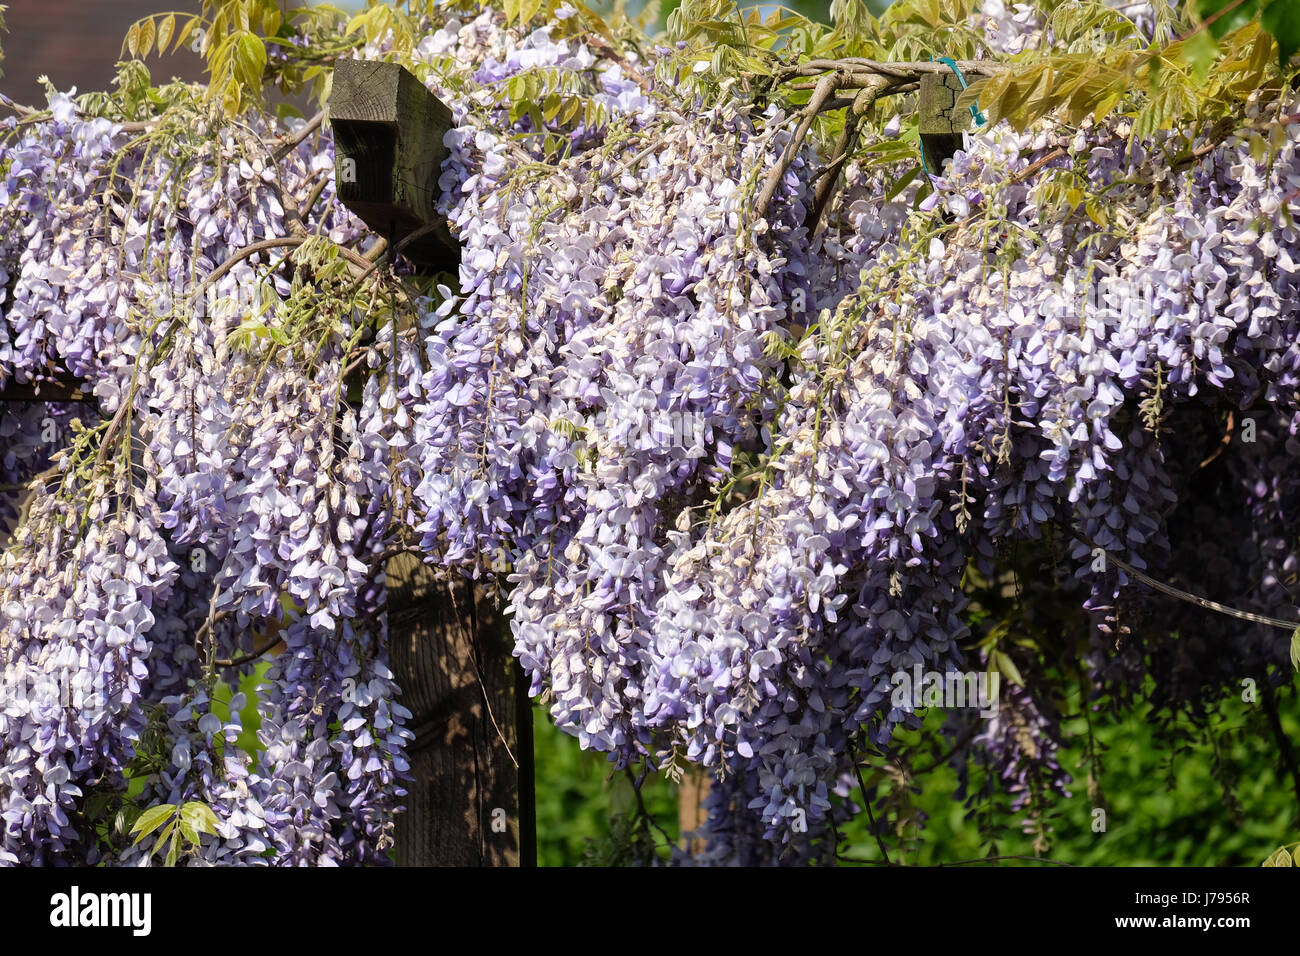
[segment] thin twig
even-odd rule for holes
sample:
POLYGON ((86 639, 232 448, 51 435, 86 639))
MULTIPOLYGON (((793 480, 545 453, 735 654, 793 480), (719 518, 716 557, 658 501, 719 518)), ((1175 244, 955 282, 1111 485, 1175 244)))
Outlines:
MULTIPOLYGON (((311 236, 287 236, 261 240, 243 248, 234 253, 204 278, 199 290, 201 292, 240 262, 259 252, 275 248, 297 247, 306 243, 311 236)), ((358 253, 344 246, 337 246, 339 253, 352 264, 368 273, 375 266, 358 253)))
MULTIPOLYGON (((830 60, 808 60, 782 72, 791 76, 809 76, 833 71, 858 74, 865 73, 902 80, 916 81, 924 74, 940 73, 945 74, 951 72, 950 67, 942 62, 889 62, 850 57, 830 60)), ((992 76, 1009 70, 1012 65, 991 60, 957 61, 957 67, 963 74, 970 75, 992 76)))
POLYGON ((892 865, 889 854, 882 837, 877 827, 864 779, 861 772, 861 767, 855 751, 853 761, 855 773, 863 800, 865 811, 867 815, 870 828, 886 865, 892 865))
POLYGON ((317 113, 312 117, 295 133, 282 139, 272 154, 273 159, 276 164, 295 149, 321 126, 325 116, 324 111, 317 113))
POLYGON ((1229 410, 1227 414, 1226 431, 1223 437, 1214 451, 1198 465, 1198 470, 1206 467, 1222 455, 1225 450, 1229 447, 1235 426, 1233 410, 1229 410))
MULTIPOLYGON (((515 757, 508 741, 496 720, 488 693, 488 687, 484 681, 478 665, 478 624, 473 581, 469 583, 470 600, 469 614, 470 638, 470 661, 477 679, 488 717, 515 769, 519 770, 519 762, 515 757)), ((455 581, 448 583, 447 592, 450 598, 454 615, 461 621, 467 620, 459 608, 455 595, 455 581)))
POLYGON ((217 659, 214 663, 216 667, 227 668, 241 666, 256 660, 283 642, 281 638, 277 637, 275 639, 245 655, 231 659, 217 659))
POLYGON ((328 170, 321 170, 326 175, 320 176, 320 181, 315 185, 303 204, 301 210, 301 214, 304 218, 308 217, 319 198, 329 183, 328 170))
POLYGON ((837 186, 840 173, 848 157, 856 147, 862 117, 871 107, 879 96, 890 84, 889 79, 876 77, 874 85, 863 88, 853 99, 851 111, 845 115, 843 128, 833 151, 835 157, 827 167, 826 175, 816 185, 813 204, 806 217, 805 226, 809 237, 816 232, 825 208, 837 186))
POLYGON ((1124 562, 1107 551, 1086 535, 1076 529, 1075 536, 1093 550, 1102 552, 1106 559, 1111 561, 1128 574, 1160 592, 1180 600, 1242 620, 1288 631, 1293 631, 1300 627, 1300 621, 1289 621, 1240 610, 1206 599, 1174 587, 1152 577, 1124 562))
POLYGON ((1036 173, 1050 162, 1068 155, 1062 147, 1057 147, 1035 161, 1011 178, 1010 183, 1015 184, 1022 183, 1036 173))
POLYGON ((773 198, 800 147, 817 114, 835 89, 840 78, 839 74, 831 74, 822 78, 804 110, 799 124, 794 134, 787 142, 779 160, 769 173, 759 196, 755 209, 755 219, 763 219, 766 215, 773 198))
POLYGON ((651 825, 660 832, 666 842, 668 847, 672 848, 675 844, 667 832, 657 821, 655 817, 648 811, 641 793, 641 786, 644 781, 644 772, 640 779, 634 777, 630 766, 623 767, 632 787, 640 815, 651 825))

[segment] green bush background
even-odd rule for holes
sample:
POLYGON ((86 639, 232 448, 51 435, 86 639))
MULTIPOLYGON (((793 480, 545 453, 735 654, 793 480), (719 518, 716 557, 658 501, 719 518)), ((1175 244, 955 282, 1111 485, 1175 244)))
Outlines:
MULTIPOLYGON (((1097 739, 1103 750, 1101 783, 1107 807, 1106 832, 1093 832, 1093 807, 1087 798, 1083 718, 1066 722, 1070 747, 1061 754, 1061 765, 1074 776, 1070 797, 1055 801, 1047 821, 1054 828, 1046 858, 1070 864, 1124 866, 1258 865, 1279 845, 1300 838, 1296 797, 1289 776, 1277 767, 1277 750, 1263 723, 1261 706, 1232 700, 1221 706, 1212 718, 1212 740, 1183 721, 1168 735, 1147 721, 1144 709, 1114 724, 1093 718, 1097 739)), ((621 823, 632 811, 631 786, 621 774, 612 778, 604 755, 581 751, 578 741, 555 728, 540 708, 534 708, 539 863, 551 866, 575 865, 619 856, 621 823)), ((955 798, 956 774, 945 767, 922 778, 914 801, 927 818, 923 830, 909 832, 904 848, 889 840, 892 861, 914 864, 949 863, 987 856, 994 849, 999 856, 1033 856, 1033 836, 1022 833, 1023 814, 994 813, 986 840, 968 809, 955 798)), ((660 775, 646 779, 642 789, 646 808, 674 840, 678 839, 677 786, 660 775)), ((879 861, 880 853, 859 817, 843 830, 847 838, 846 856, 879 861)), ((1295 684, 1281 695, 1282 724, 1291 741, 1300 737, 1295 684)), ((663 853, 664 837, 655 833, 663 853)))

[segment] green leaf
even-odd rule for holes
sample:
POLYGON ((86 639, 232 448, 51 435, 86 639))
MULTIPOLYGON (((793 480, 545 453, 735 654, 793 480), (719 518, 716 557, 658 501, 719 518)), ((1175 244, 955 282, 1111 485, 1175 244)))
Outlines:
POLYGON ((175 24, 175 14, 169 14, 166 18, 161 20, 157 29, 157 48, 160 54, 164 54, 174 32, 175 24))
POLYGON ((190 801, 184 805, 181 811, 182 819, 190 824, 195 829, 200 832, 215 834, 220 821, 214 811, 207 805, 199 801, 190 801))
POLYGON ((1290 659, 1293 666, 1297 671, 1300 671, 1300 627, 1297 627, 1293 632, 1290 643, 1290 659))
POLYGON ((1300 47, 1300 0, 1272 0, 1263 11, 1260 21, 1263 28, 1271 34, 1278 44, 1279 62, 1284 69, 1292 56, 1300 47))
POLYGON ((172 835, 171 843, 168 850, 164 865, 168 867, 173 867, 176 863, 179 855, 180 843, 180 831, 175 831, 172 835))
POLYGON ((1013 661, 1004 653, 1000 651, 995 651, 992 656, 992 661, 996 670, 1008 678, 1013 683, 1021 687, 1025 686, 1023 678, 1013 661))
POLYGON ((885 197, 885 201, 888 202, 894 198, 919 174, 921 168, 919 165, 912 168, 906 173, 899 177, 889 189, 885 197))
POLYGON ((521 24, 526 24, 531 21, 540 9, 542 5, 542 0, 520 0, 519 5, 519 15, 521 24))
MULTIPOLYGON (((1216 38, 1221 38, 1247 23, 1252 19, 1258 6, 1258 0, 1246 0, 1214 20, 1209 29, 1216 38)), ((1199 0, 1197 8, 1203 20, 1208 20, 1216 14, 1233 4, 1235 0, 1199 0)))
POLYGON ((139 48, 138 55, 142 59, 148 56, 152 49, 155 37, 155 25, 151 19, 145 19, 139 24, 140 28, 139 35, 139 48))
POLYGON ((260 85, 267 60, 265 42, 255 34, 245 31, 238 36, 235 47, 235 75, 241 83, 247 86, 260 85))
POLYGON ((1183 59, 1190 65, 1193 74, 1198 82, 1203 80, 1207 74, 1211 65, 1219 53, 1218 46, 1211 32, 1206 29, 1195 33, 1184 42, 1182 46, 1183 59))
POLYGON ((1294 865, 1291 854, 1283 847, 1276 850, 1262 865, 1265 867, 1290 867, 1294 865))
POLYGON ((138 843, 160 826, 176 812, 176 806, 169 804, 164 804, 150 808, 142 813, 132 828, 131 833, 139 833, 134 843, 138 843))

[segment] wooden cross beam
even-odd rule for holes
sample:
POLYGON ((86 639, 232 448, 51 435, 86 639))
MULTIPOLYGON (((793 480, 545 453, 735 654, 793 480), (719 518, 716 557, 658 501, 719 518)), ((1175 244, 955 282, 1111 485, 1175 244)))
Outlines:
POLYGON ((0 403, 61 402, 75 402, 92 403, 96 400, 91 393, 83 390, 81 381, 62 374, 56 374, 51 378, 38 382, 20 383, 11 378, 0 384, 0 403))
POLYGON ((446 222, 436 212, 440 166, 448 154, 442 138, 454 123, 451 112, 408 70, 396 63, 346 59, 336 62, 328 111, 336 146, 336 178, 339 200, 383 238, 401 247, 401 254, 426 271, 456 270, 461 250, 446 222))
POLYGON ((962 131, 969 129, 972 117, 968 110, 957 111, 956 103, 963 90, 962 82, 953 71, 939 73, 928 73, 919 78, 918 126, 926 167, 931 174, 940 175, 944 161, 950 158, 962 145, 962 131))

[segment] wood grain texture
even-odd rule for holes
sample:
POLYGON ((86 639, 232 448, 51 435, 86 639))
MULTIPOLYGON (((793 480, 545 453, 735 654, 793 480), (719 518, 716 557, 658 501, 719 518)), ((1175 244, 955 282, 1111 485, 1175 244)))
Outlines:
POLYGON ((417 734, 408 751, 414 779, 407 784, 406 812, 397 816, 396 863, 407 866, 504 866, 535 865, 536 849, 533 817, 531 724, 517 720, 521 713, 532 718, 526 697, 520 701, 519 664, 513 657, 500 614, 482 590, 459 581, 453 590, 415 557, 403 554, 388 564, 391 665, 402 693, 399 701, 412 712, 410 727, 417 734), (493 831, 493 810, 504 810, 505 832, 493 831))
POLYGON ((449 109, 422 85, 418 78, 399 64, 359 60, 341 60, 336 63, 328 111, 335 138, 336 178, 339 200, 382 237, 399 242, 421 229, 423 234, 401 250, 415 264, 434 270, 454 270, 459 263, 459 247, 445 221, 436 214, 441 164, 449 153, 442 140, 455 123, 449 109))
POLYGON ((931 174, 940 175, 944 161, 950 158, 962 145, 962 131, 968 128, 971 117, 967 110, 957 111, 956 102, 962 91, 961 82, 953 72, 928 74, 920 77, 917 113, 918 127, 927 168, 931 174))

